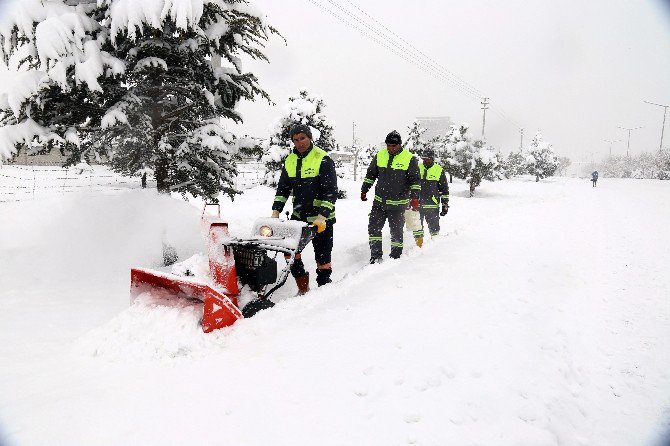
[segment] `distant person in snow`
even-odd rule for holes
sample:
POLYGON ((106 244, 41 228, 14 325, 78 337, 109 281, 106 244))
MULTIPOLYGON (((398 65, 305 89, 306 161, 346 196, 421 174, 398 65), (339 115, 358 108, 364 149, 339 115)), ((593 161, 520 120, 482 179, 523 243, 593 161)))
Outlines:
POLYGON ((435 237, 439 235, 440 229, 440 216, 447 215, 449 207, 449 188, 445 173, 443 168, 434 162, 435 154, 432 149, 424 149, 421 154, 423 162, 419 166, 420 177, 421 181, 420 208, 421 229, 414 232, 415 241, 417 246, 421 247, 423 243, 424 231, 424 219, 427 223, 431 237, 435 237))
POLYGON ((383 255, 382 246, 382 229, 388 219, 391 235, 391 258, 399 258, 403 250, 403 237, 404 215, 405 209, 409 206, 414 211, 419 211, 419 196, 421 187, 420 183, 418 163, 412 153, 402 147, 401 135, 395 130, 387 135, 385 140, 386 148, 379 151, 373 158, 363 181, 361 192, 361 201, 367 201, 367 193, 375 182, 377 182, 372 209, 369 215, 368 233, 371 252, 370 263, 377 263, 381 261, 383 255))
MULTIPOLYGON (((290 129, 289 135, 294 145, 294 149, 284 161, 272 208, 272 218, 278 218, 290 195, 293 194, 291 219, 310 223, 317 227, 317 233, 312 242, 314 249, 317 266, 316 281, 319 287, 331 282, 332 273, 331 256, 333 245, 333 226, 335 222, 335 203, 338 192, 336 169, 334 163, 325 151, 313 144, 310 127, 298 123, 290 129)), ((309 275, 305 269, 299 252, 290 270, 298 285, 298 294, 304 294, 309 291, 309 275)))
POLYGON ((596 185, 598 178, 598 171, 593 171, 591 175, 592 187, 596 187, 596 185))

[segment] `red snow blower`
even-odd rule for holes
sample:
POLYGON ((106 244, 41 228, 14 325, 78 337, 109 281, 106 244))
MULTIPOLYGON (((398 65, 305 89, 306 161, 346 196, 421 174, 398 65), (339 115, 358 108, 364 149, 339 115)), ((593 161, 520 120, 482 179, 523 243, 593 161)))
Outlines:
POLYGON ((175 300, 186 299, 202 305, 202 328, 205 333, 231 325, 243 317, 251 317, 259 311, 275 306, 270 297, 278 289, 285 284, 296 255, 311 241, 316 232, 316 228, 299 221, 284 221, 274 218, 260 218, 256 220, 250 238, 230 238, 227 223, 220 218, 220 206, 216 216, 205 215, 206 204, 202 216, 202 223, 207 232, 209 268, 208 276, 205 280, 142 268, 131 268, 131 301, 147 292, 166 305, 171 305, 175 300), (241 311, 238 306, 238 297, 245 286, 257 294, 257 298, 248 303, 241 311), (285 265, 278 276, 276 256, 280 253, 284 254, 285 265), (274 252, 274 257, 269 256, 267 252, 274 252))

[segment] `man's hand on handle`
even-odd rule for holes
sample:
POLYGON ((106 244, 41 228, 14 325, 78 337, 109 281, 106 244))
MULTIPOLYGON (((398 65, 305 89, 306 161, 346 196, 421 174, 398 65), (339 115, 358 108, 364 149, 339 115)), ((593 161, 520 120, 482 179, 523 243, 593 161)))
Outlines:
POLYGON ((319 214, 314 221, 313 224, 317 229, 317 233, 322 233, 326 228, 326 218, 322 215, 319 214))

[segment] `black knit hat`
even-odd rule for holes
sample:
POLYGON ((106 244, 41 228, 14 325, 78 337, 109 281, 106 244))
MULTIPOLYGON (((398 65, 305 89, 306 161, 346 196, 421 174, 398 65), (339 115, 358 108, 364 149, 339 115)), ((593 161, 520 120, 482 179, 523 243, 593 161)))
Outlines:
POLYGON ((435 158, 435 154, 434 150, 430 149, 425 149, 421 151, 421 157, 424 158, 430 158, 434 159, 435 158))
POLYGON ((401 144, 402 140, 400 135, 397 131, 393 130, 386 136, 385 143, 388 144, 401 144))
POLYGON ((311 139, 312 139, 312 135, 311 130, 308 126, 300 123, 295 123, 292 127, 289 132, 289 137, 291 138, 295 135, 300 133, 304 133, 306 135, 311 139))

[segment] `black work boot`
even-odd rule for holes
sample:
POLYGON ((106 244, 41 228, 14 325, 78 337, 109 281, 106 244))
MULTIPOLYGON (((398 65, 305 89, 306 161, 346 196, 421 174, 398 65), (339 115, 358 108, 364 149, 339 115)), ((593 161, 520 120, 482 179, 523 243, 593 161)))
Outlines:
POLYGON ((398 259, 401 257, 403 249, 398 247, 392 247, 391 249, 390 258, 394 259, 398 259))
POLYGON ((369 262, 370 264, 381 263, 382 261, 382 257, 378 257, 372 256, 369 262))
POLYGON ((320 287, 327 284, 332 282, 331 278, 330 277, 332 273, 332 269, 318 269, 316 270, 317 278, 316 276, 316 281, 319 287, 320 287))

